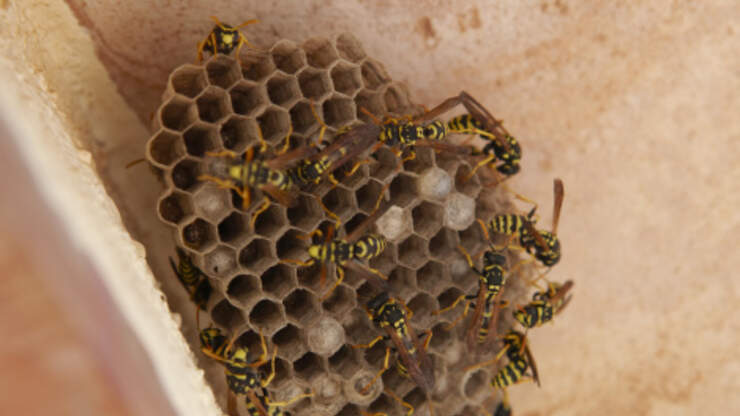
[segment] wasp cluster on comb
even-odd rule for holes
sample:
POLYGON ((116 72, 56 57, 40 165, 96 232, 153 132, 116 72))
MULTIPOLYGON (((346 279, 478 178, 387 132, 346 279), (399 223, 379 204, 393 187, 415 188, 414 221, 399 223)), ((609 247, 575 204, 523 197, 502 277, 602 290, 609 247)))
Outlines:
MULTIPOLYGON (((172 71, 161 105, 154 118, 153 133, 146 146, 146 157, 163 178, 164 189, 157 206, 159 218, 174 229, 176 243, 212 285, 212 295, 200 306, 210 323, 249 351, 260 351, 261 336, 276 354, 259 365, 273 375, 264 386, 274 401, 301 396, 287 407, 296 415, 359 415, 365 413, 406 414, 408 403, 420 414, 430 401, 437 413, 455 415, 481 405, 490 390, 485 385, 491 374, 484 369, 466 371, 465 337, 463 328, 445 329, 455 319, 432 313, 448 306, 458 296, 477 291, 478 280, 458 248, 477 253, 489 244, 475 219, 489 220, 497 213, 513 211, 506 192, 485 186, 474 171, 475 163, 454 153, 418 145, 413 158, 405 157, 383 146, 332 184, 327 181, 307 189, 289 188, 290 204, 273 197, 268 186, 256 187, 248 194, 218 182, 202 180, 233 168, 220 156, 252 157, 252 150, 277 156, 309 147, 325 124, 325 137, 337 136, 350 127, 373 122, 372 117, 422 113, 421 108, 413 104, 405 87, 391 80, 381 63, 367 56, 356 37, 345 33, 331 39, 315 38, 300 45, 283 39, 249 63, 219 53, 198 64, 186 64, 172 71), (306 258, 312 240, 306 236, 321 229, 327 235, 338 220, 344 225, 336 237, 345 237, 375 215, 379 202, 390 207, 374 222, 378 237, 361 239, 365 248, 383 240, 383 251, 367 258, 367 268, 387 277, 387 291, 404 301, 413 317, 409 324, 418 334, 431 333, 427 351, 437 385, 429 392, 393 371, 384 372, 373 388, 363 389, 384 363, 385 343, 365 349, 353 348, 378 334, 363 308, 377 293, 377 285, 353 268, 347 268, 342 282, 327 296, 327 290, 335 280, 319 263, 287 262, 283 260, 306 258)), ((230 355, 210 353, 216 360, 197 354, 223 407, 227 385, 219 361, 228 362, 230 355)), ((201 329, 191 317, 194 304, 171 305, 183 315, 184 324, 201 329)), ((508 285, 519 295, 524 279, 511 279, 508 285)), ((195 352, 203 348, 199 339, 188 339, 195 352)), ((501 317, 500 326, 513 323, 511 317, 501 317)), ((523 266, 515 276, 531 272, 523 266)), ((511 264, 518 257, 508 253, 511 264)), ((250 174, 244 169, 244 184, 250 174)))

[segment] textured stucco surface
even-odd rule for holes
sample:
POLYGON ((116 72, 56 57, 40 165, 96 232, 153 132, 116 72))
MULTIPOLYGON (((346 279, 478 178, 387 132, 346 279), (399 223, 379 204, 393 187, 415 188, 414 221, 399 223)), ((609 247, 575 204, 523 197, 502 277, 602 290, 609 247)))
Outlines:
MULTIPOLYGON (((74 49, 88 41, 84 33, 58 32, 68 27, 46 17, 60 2, 11 3, 2 12, 21 24, 16 30, 33 50, 26 58, 37 63, 57 97, 59 109, 79 128, 78 136, 94 150, 118 146, 122 160, 131 160, 143 148, 150 111, 155 110, 169 70, 195 57, 195 43, 212 27, 207 17, 213 13, 235 22, 257 16, 262 22, 245 30, 256 45, 268 45, 280 37, 300 42, 309 36, 351 31, 362 41, 367 53, 385 63, 392 78, 407 82, 413 98, 430 106, 462 89, 474 93, 523 142, 525 175, 511 182, 519 191, 541 202, 544 223, 548 223, 552 176, 563 177, 567 190, 559 232, 564 245, 564 258, 550 277, 576 280, 575 300, 555 324, 531 333, 543 383, 541 390, 527 384, 510 390, 518 415, 663 414, 730 414, 740 412, 740 362, 737 351, 740 322, 732 308, 740 302, 740 283, 736 274, 740 263, 734 237, 740 230, 737 159, 740 154, 740 60, 737 27, 740 11, 735 1, 658 1, 627 5, 610 2, 465 2, 428 1, 408 2, 195 2, 118 2, 68 0, 79 21, 88 28, 96 51, 74 49), (125 101, 134 111, 123 116, 108 109, 125 101), (86 65, 97 56, 104 65, 86 65)), ((146 197, 130 204, 146 206, 146 197)))

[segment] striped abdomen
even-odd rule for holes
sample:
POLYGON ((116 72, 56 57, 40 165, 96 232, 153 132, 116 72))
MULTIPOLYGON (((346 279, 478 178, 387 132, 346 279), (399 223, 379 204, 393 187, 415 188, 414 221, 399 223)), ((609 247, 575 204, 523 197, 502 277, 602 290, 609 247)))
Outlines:
POLYGON ((522 232, 526 219, 524 216, 516 214, 502 214, 494 217, 489 223, 491 230, 496 233, 508 235, 516 235, 522 232))
POLYGON ((539 300, 541 301, 533 301, 522 308, 513 312, 514 318, 526 328, 532 328, 543 324, 551 320, 553 316, 553 310, 552 305, 548 302, 539 300))
POLYGON ((368 235, 359 239, 353 244, 352 249, 351 257, 362 260, 368 260, 378 256, 384 251, 387 243, 383 237, 376 235, 368 235))
POLYGON ((504 367, 491 379, 491 383, 494 388, 499 388, 503 389, 509 386, 516 384, 521 381, 528 367, 527 361, 519 355, 516 355, 515 359, 512 360, 504 367))

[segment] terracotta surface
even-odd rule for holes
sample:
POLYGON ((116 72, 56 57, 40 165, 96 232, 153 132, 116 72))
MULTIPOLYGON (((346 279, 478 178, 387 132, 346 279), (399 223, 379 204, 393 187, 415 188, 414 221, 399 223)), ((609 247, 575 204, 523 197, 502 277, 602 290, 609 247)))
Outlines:
MULTIPOLYGON (((194 45, 212 27, 206 16, 215 14, 236 22, 257 16, 262 22, 246 29, 253 43, 266 45, 281 37, 296 40, 350 30, 362 41, 368 53, 384 62, 393 79, 406 80, 413 97, 430 106, 462 89, 472 92, 518 136, 524 147, 523 172, 511 184, 542 203, 543 225, 549 222, 552 177, 562 177, 566 186, 566 200, 559 230, 566 256, 550 277, 576 280, 575 299, 554 325, 531 332, 543 384, 541 390, 529 384, 510 389, 517 415, 666 414, 732 414, 740 412, 740 362, 737 351, 740 322, 731 308, 740 301, 739 258, 734 237, 740 230, 737 157, 740 153, 740 60, 737 27, 740 11, 734 1, 659 1, 628 5, 607 2, 486 2, 366 2, 174 2, 166 5, 132 1, 124 9, 109 2, 68 0, 78 19, 87 26, 107 72, 140 120, 149 120, 170 69, 195 57, 194 45)), ((106 74, 81 64, 66 72, 51 72, 47 78, 68 117, 86 128, 82 136, 101 149, 116 142, 131 160, 146 139, 145 129, 126 117, 112 117, 106 105, 116 102, 106 74)), ((29 58, 52 70, 60 62, 43 60, 57 20, 41 20, 45 7, 60 7, 57 1, 21 7, 13 1, 4 14, 11 14, 38 53, 29 58)), ((84 41, 84 35, 65 38, 69 46, 84 41)))

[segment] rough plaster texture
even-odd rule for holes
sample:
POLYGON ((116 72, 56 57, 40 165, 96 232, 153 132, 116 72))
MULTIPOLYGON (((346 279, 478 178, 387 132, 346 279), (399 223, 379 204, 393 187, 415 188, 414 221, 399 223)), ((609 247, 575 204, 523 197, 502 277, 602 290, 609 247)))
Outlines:
MULTIPOLYGON (((414 99, 431 106, 462 88, 472 92, 518 136, 524 147, 523 169, 531 173, 510 183, 519 191, 549 206, 552 176, 560 176, 566 184, 566 199, 560 229, 565 255, 551 277, 576 279, 575 298, 562 321, 531 333, 543 383, 542 390, 530 385, 510 389, 518 415, 662 414, 732 414, 740 411, 740 364, 736 350, 740 324, 730 308, 740 302, 740 288, 736 271, 740 265, 734 236, 740 229, 738 178, 740 87, 737 23, 740 13, 735 1, 661 1, 629 4, 606 2, 465 2, 290 2, 132 2, 120 7, 109 1, 68 1, 96 45, 94 57, 85 34, 74 31, 73 23, 56 21, 66 13, 58 2, 6 2, 2 13, 10 19, 2 31, 24 36, 25 56, 58 99, 55 105, 78 129, 79 137, 95 146, 120 146, 121 161, 135 159, 148 135, 134 114, 147 123, 171 68, 194 58, 194 44, 211 28, 207 15, 229 16, 234 22, 257 16, 263 22, 248 28, 251 41, 266 45, 281 37, 299 41, 312 36, 351 31, 362 41, 368 54, 384 62, 394 79, 406 81, 414 99), (122 105, 119 93, 134 113, 107 111, 122 105), (98 57, 104 66, 88 64, 98 57)), ((153 206, 153 200, 129 201, 131 205, 153 206)), ((105 164, 96 159, 98 169, 104 172, 105 164)))

